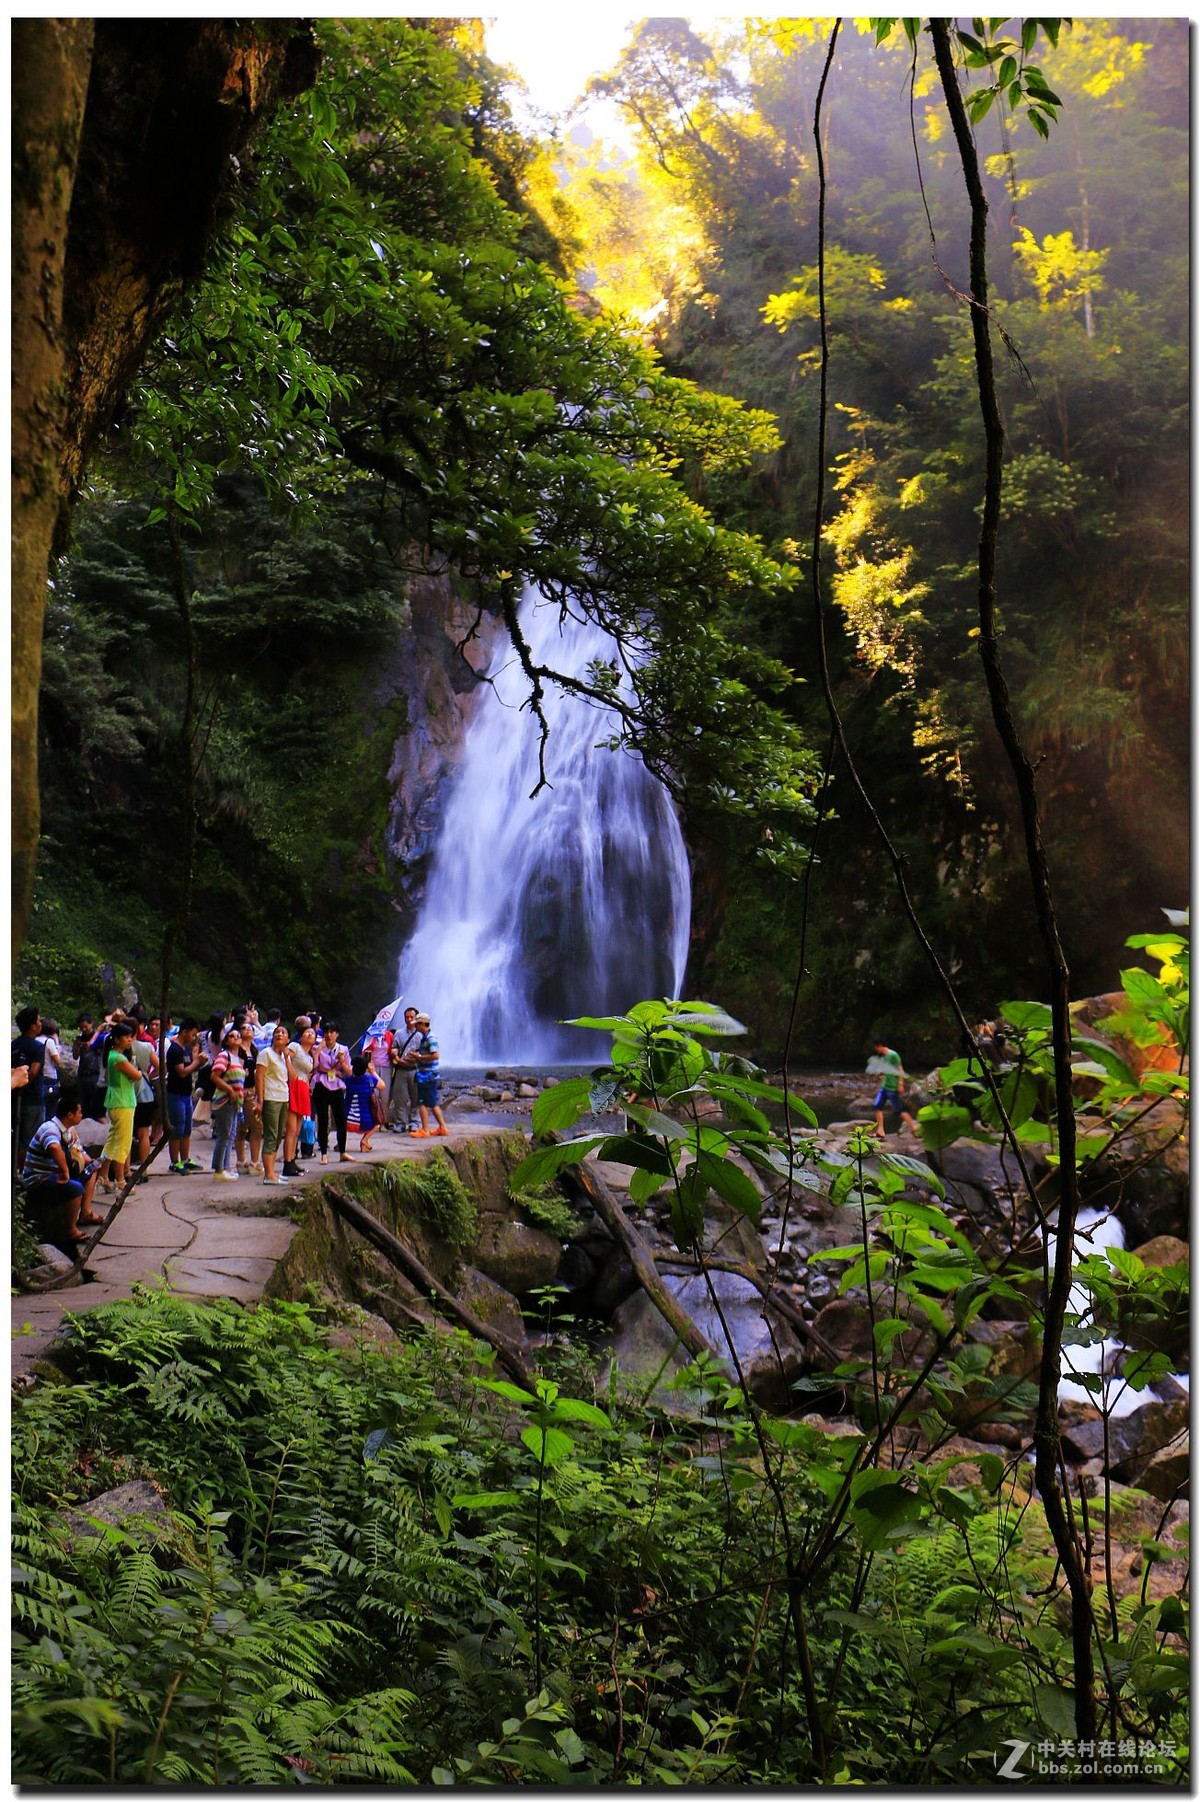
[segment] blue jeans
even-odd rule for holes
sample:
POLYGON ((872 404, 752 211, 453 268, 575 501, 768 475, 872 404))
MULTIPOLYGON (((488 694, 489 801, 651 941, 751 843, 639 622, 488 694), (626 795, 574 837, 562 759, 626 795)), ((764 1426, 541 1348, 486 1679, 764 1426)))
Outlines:
POLYGON ((240 1110, 234 1102, 230 1101, 221 1107, 212 1107, 212 1120, 214 1140, 212 1159, 213 1172, 225 1171, 229 1163, 240 1110))
POLYGON ((169 1125, 169 1137, 182 1141, 190 1136, 193 1123, 194 1101, 191 1095, 178 1095, 168 1092, 166 1099, 169 1125))

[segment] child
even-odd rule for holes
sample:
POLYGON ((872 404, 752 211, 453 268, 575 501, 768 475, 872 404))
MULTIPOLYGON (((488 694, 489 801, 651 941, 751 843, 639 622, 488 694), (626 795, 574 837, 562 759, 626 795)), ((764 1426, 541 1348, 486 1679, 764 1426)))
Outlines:
POLYGON ((363 1152, 371 1150, 371 1138, 379 1123, 373 1105, 374 1093, 382 1086, 380 1077, 371 1069, 368 1057, 355 1056, 352 1061, 352 1074, 346 1083, 347 1103, 347 1128, 361 1134, 360 1147, 363 1152))

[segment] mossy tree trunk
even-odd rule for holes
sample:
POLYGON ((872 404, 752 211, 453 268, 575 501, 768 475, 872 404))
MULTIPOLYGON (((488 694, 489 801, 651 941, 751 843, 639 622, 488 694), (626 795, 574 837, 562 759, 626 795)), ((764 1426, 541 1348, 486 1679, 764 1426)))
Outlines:
POLYGON ((235 153, 271 104, 312 84, 319 62, 311 30, 295 21, 18 19, 13 24, 13 464, 12 645, 13 953, 24 940, 31 910, 39 825, 37 707, 47 580, 55 556, 65 548, 69 508, 96 440, 112 422, 156 330, 187 284, 200 273, 235 153))

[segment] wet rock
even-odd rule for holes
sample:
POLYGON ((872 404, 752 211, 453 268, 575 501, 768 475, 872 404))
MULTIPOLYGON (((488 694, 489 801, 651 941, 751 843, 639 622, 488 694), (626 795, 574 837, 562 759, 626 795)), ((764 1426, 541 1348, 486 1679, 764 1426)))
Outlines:
POLYGON ((394 1329, 387 1321, 363 1309, 354 1309, 350 1318, 344 1318, 327 1329, 327 1342, 333 1349, 358 1350, 365 1344, 386 1345, 395 1344, 397 1335, 394 1329))
POLYGON ((527 1082, 522 1082, 517 1085, 516 1094, 518 1098, 527 1099, 537 1098, 539 1091, 537 1086, 527 1082))
POLYGON ((572 1295, 590 1291, 597 1278, 598 1266, 587 1250, 577 1243, 571 1243, 563 1249, 557 1279, 572 1295))
POLYGON ((612 1247, 609 1241, 609 1250, 601 1263, 591 1294, 591 1305, 596 1314, 602 1318, 612 1316, 624 1301, 640 1287, 632 1262, 624 1252, 612 1247))

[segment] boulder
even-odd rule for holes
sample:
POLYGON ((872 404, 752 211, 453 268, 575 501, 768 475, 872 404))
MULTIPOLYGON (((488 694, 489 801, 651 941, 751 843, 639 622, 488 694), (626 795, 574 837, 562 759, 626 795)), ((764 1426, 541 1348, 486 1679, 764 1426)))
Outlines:
POLYGON ((1127 1248, 1139 1251, 1142 1244, 1157 1236, 1169 1235, 1187 1241, 1190 1229, 1190 1158, 1186 1115, 1176 1102, 1163 1099, 1143 1118, 1131 1124, 1112 1148, 1085 1168, 1081 1178, 1081 1200, 1086 1205, 1113 1210, 1125 1229, 1127 1248))
POLYGON ((625 1252, 613 1246, 611 1240, 606 1240, 604 1255, 600 1255, 601 1245, 595 1241, 591 1242, 589 1254, 598 1264, 598 1271, 588 1300, 593 1312, 601 1318, 612 1317, 621 1305, 640 1288, 639 1281, 632 1262, 625 1252))
POLYGON ((562 1259, 562 1243, 547 1233, 522 1222, 490 1216, 483 1219, 471 1255, 477 1268, 513 1294, 520 1295, 553 1283, 557 1280, 562 1259))
POLYGON ((465 1265, 462 1270, 457 1289, 457 1298, 473 1316, 510 1340, 518 1347, 524 1349, 527 1344, 525 1328, 520 1309, 512 1294, 474 1267, 465 1265))
POLYGON ((523 1099, 529 1099, 536 1098, 539 1093, 537 1086, 526 1082, 521 1082, 517 1084, 516 1093, 517 1097, 523 1099))
POLYGON ((155 1483, 143 1479, 129 1482, 107 1491, 65 1514, 63 1522, 75 1540, 100 1538, 103 1525, 116 1527, 138 1539, 151 1544, 162 1542, 170 1536, 171 1528, 165 1502, 155 1483))
POLYGON ((24 1273, 33 1285, 38 1286, 66 1277, 66 1281, 58 1285, 63 1288, 81 1286, 83 1282, 83 1273, 71 1256, 59 1247, 48 1243, 38 1245, 40 1263, 24 1273))
POLYGON ((1180 1499, 1190 1501, 1190 1435, 1185 1432, 1180 1443, 1164 1448, 1153 1455, 1137 1476, 1136 1487, 1164 1502, 1180 1499))

